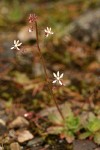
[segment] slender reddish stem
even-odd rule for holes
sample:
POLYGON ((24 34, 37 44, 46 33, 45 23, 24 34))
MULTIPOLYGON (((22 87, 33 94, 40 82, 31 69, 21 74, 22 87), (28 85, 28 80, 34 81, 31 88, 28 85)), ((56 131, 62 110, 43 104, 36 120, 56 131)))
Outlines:
POLYGON ((39 44, 38 31, 37 22, 35 21, 36 35, 37 44, 36 42, 38 50, 41 60, 41 61, 44 71, 46 82, 48 83, 48 87, 53 100, 56 106, 58 111, 64 121, 64 117, 60 109, 56 99, 50 86, 49 87, 49 82, 48 78, 49 80, 48 75, 46 69, 44 58, 41 51, 39 44))

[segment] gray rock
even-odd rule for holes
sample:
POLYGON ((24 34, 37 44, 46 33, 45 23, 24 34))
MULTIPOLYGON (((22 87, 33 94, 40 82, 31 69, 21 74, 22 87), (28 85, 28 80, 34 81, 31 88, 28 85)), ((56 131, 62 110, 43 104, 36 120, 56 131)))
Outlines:
POLYGON ((7 115, 3 109, 1 112, 0 110, 0 120, 3 120, 1 121, 0 122, 2 122, 3 121, 5 125, 8 120, 9 119, 7 115))
POLYGON ((7 127, 2 123, 4 122, 0 122, 0 136, 5 135, 3 134, 7 133, 7 127))
POLYGON ((98 10, 93 10, 89 11, 82 15, 74 21, 68 26, 66 30, 67 32, 68 33, 69 33, 74 37, 81 41, 84 41, 82 42, 93 44, 91 43, 92 41, 99 42, 100 40, 100 9, 96 9, 98 10))
POLYGON ((96 146, 92 141, 86 140, 75 140, 73 143, 73 150, 93 150, 97 147, 96 146))
POLYGON ((42 144, 43 140, 42 138, 36 138, 31 140, 27 143, 28 148, 29 147, 33 147, 40 146, 42 144))

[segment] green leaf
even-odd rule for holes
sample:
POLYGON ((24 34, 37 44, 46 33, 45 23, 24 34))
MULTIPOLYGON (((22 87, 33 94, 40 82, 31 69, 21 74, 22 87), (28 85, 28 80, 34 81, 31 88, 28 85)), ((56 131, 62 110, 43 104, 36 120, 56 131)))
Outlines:
MULTIPOLYGON (((56 124, 60 124, 64 123, 61 116, 58 111, 57 109, 55 110, 48 115, 50 116, 48 116, 51 122, 56 124)), ((60 107, 62 108, 60 108, 64 117, 65 118, 73 115, 70 104, 69 103, 65 103, 60 107)))
POLYGON ((70 116, 66 118, 66 122, 65 127, 66 125, 68 129, 71 130, 73 131, 71 132, 75 132, 79 130, 80 128, 80 123, 79 118, 72 115, 73 116, 70 116))
POLYGON ((89 122, 88 121, 87 128, 90 132, 94 132, 93 133, 99 130, 100 130, 100 119, 96 118, 95 119, 89 122))
POLYGON ((57 124, 62 124, 63 121, 60 114, 59 114, 57 111, 55 115, 55 112, 53 115, 53 113, 48 116, 49 119, 52 123, 57 124))
POLYGON ((79 139, 82 139, 80 140, 85 139, 91 135, 91 132, 87 131, 87 132, 82 133, 79 135, 79 139))
POLYGON ((100 132, 98 132, 94 135, 94 139, 95 143, 100 144, 100 132))
POLYGON ((49 134, 61 134, 62 132, 62 127, 58 126, 52 126, 48 128, 47 131, 49 134))
POLYGON ((21 20, 23 17, 23 12, 20 5, 18 1, 14 0, 13 5, 13 7, 10 11, 8 16, 7 16, 9 20, 13 22, 17 22, 21 20))
POLYGON ((89 112, 89 121, 94 121, 96 117, 93 112, 89 112))
POLYGON ((30 83, 31 81, 25 73, 21 73, 17 71, 14 71, 12 74, 14 79, 17 83, 25 85, 30 83))

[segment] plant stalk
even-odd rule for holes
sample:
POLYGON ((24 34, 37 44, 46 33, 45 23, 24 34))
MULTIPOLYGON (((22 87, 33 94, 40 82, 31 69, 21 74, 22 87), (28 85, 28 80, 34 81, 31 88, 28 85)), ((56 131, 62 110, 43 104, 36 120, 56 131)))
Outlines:
POLYGON ((35 21, 36 35, 36 42, 38 50, 41 60, 41 61, 43 68, 45 76, 45 79, 48 85, 49 90, 53 100, 55 104, 57 109, 63 120, 64 120, 64 117, 60 109, 56 99, 52 90, 50 86, 49 85, 49 80, 48 75, 46 69, 44 58, 41 51, 39 44, 38 31, 37 22, 35 21))

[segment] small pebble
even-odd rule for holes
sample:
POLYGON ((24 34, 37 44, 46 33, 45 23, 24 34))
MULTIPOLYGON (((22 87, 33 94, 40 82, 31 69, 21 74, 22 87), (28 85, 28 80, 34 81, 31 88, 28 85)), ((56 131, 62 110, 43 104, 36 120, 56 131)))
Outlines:
POLYGON ((0 150, 4 150, 4 148, 0 146, 0 150))
POLYGON ((3 134, 7 133, 7 127, 0 122, 0 136, 5 135, 3 134))
POLYGON ((6 124, 4 120, 0 119, 0 124, 4 125, 5 127, 6 124))
POLYGON ((25 131, 20 131, 18 134, 18 142, 22 143, 27 141, 33 139, 34 136, 27 130, 23 130, 25 131))
POLYGON ((20 145, 16 142, 12 143, 10 145, 10 150, 21 150, 21 149, 20 145))
POLYGON ((95 145, 92 141, 86 140, 75 140, 73 143, 73 150, 94 150, 96 147, 96 143, 95 145))
POLYGON ((29 123, 24 117, 19 116, 9 124, 9 128, 19 128, 26 127, 30 124, 29 123))

